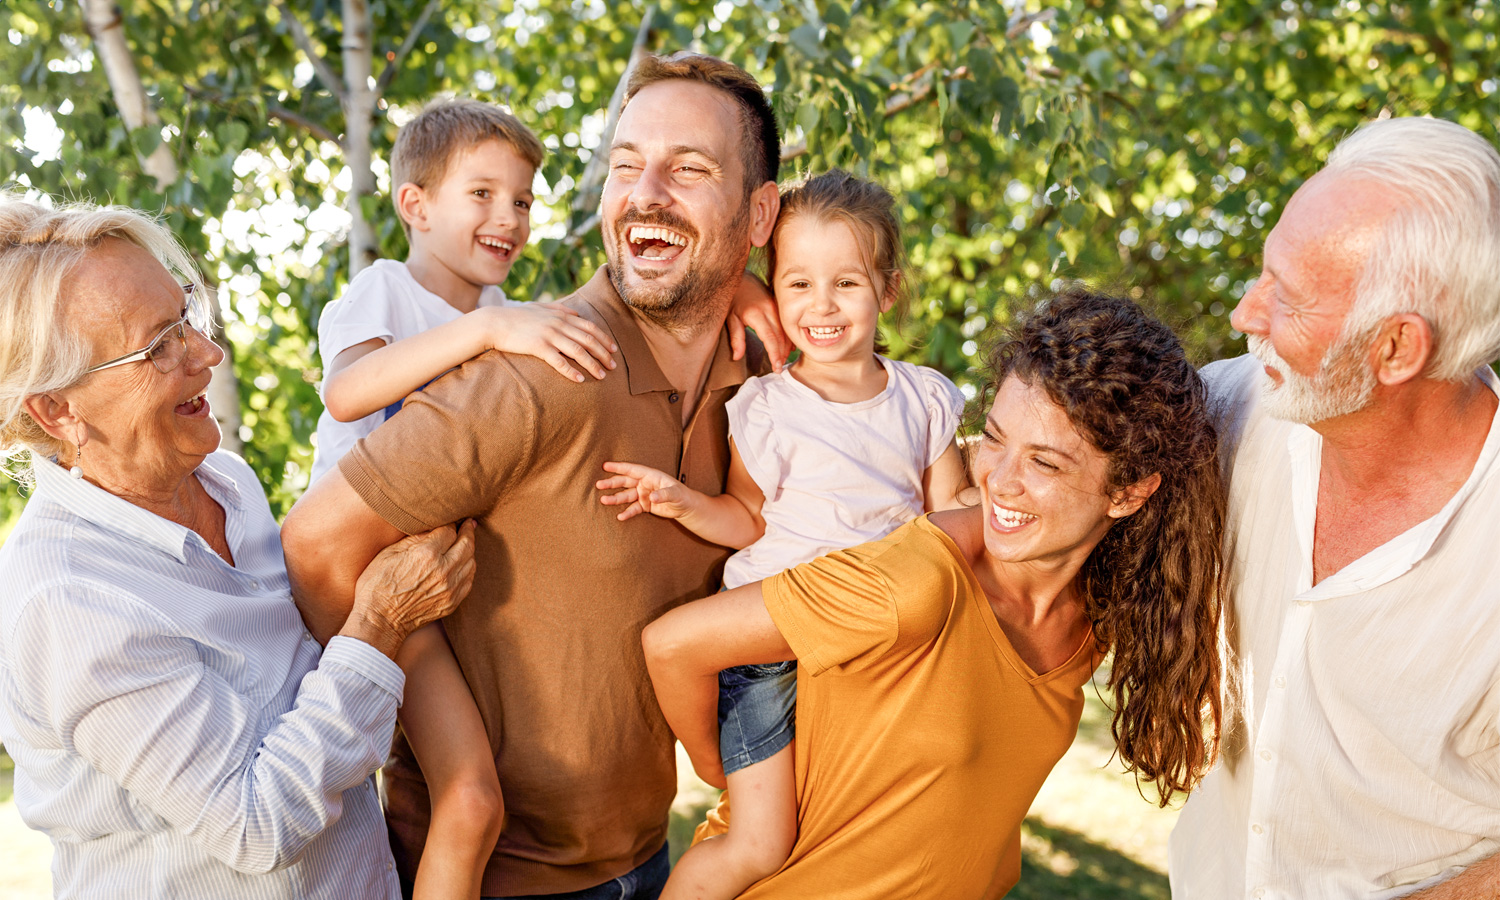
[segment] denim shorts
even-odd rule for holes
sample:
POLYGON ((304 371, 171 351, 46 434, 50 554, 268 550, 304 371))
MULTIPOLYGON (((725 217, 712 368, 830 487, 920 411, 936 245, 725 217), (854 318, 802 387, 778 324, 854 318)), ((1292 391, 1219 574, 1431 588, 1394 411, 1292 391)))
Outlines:
POLYGON ((719 675, 718 715, 720 727, 720 747, 724 773, 729 774, 766 759, 788 746, 793 737, 796 693, 796 662, 788 661, 774 664, 741 666, 722 670, 719 675))

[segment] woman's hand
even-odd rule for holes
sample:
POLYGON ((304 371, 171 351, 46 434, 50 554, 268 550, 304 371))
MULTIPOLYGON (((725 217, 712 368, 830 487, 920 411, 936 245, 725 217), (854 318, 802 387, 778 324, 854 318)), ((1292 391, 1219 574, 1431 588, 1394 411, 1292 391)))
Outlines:
POLYGON ((488 349, 533 356, 550 364, 563 376, 577 382, 586 380, 579 368, 585 369, 597 379, 604 379, 607 369, 616 368, 611 354, 619 348, 603 329, 566 306, 555 303, 534 303, 518 307, 486 307, 469 314, 480 317, 484 325, 488 349))
POLYGON ((631 463, 605 462, 602 467, 616 476, 596 481, 596 490, 618 492, 600 497, 601 504, 610 505, 630 505, 616 517, 622 522, 642 513, 649 513, 663 518, 680 519, 691 514, 695 508, 695 492, 667 474, 647 466, 631 463))
POLYGON ((381 551, 358 577, 352 611, 341 633, 371 644, 393 659, 405 639, 419 627, 451 613, 472 587, 474 575, 474 520, 466 520, 461 527, 444 526, 424 534, 407 536, 381 551))

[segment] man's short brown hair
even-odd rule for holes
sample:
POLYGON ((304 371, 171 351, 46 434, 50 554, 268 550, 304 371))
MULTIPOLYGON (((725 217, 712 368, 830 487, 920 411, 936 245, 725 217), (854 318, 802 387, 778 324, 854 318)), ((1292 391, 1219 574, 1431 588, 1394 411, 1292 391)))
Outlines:
POLYGON ((668 57, 648 55, 640 60, 627 85, 625 104, 646 86, 659 82, 681 79, 702 83, 726 93, 735 101, 740 113, 742 158, 746 168, 745 185, 747 194, 766 182, 777 182, 780 162, 779 130, 775 115, 760 84, 748 72, 733 64, 711 56, 683 51, 668 57))
MULTIPOLYGON (((391 175, 393 194, 402 184, 411 183, 427 191, 435 189, 447 174, 448 167, 455 156, 490 140, 499 141, 509 146, 534 169, 539 168, 546 151, 535 135, 514 116, 497 106, 472 99, 437 99, 429 102, 416 117, 399 129, 391 156, 391 175)), ((403 228, 410 237, 409 225, 402 219, 403 228)))

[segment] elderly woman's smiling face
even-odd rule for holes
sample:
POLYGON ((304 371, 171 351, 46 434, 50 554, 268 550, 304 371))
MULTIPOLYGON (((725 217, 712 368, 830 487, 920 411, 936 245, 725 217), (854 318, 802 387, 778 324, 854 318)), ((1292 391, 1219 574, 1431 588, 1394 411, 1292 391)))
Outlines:
MULTIPOLYGON (((74 442, 84 438, 82 467, 85 475, 109 488, 146 491, 172 487, 172 482, 186 477, 219 444, 220 432, 203 395, 211 378, 209 368, 223 359, 222 351, 207 337, 190 327, 186 329, 186 352, 179 364, 164 374, 147 358, 91 373, 66 391, 74 442)), ((69 324, 91 344, 93 365, 141 350, 184 314, 184 289, 154 256, 132 243, 108 238, 86 256, 63 283, 64 315, 69 324)))

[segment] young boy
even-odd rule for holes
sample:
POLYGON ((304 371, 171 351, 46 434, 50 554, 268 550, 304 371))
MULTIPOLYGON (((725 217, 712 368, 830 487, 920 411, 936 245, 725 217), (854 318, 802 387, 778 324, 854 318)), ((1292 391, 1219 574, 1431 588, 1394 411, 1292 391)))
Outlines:
MULTIPOLYGON (((536 355, 576 382, 585 379, 579 368, 603 379, 617 347, 605 331, 564 307, 508 301, 498 288, 528 240, 533 177, 545 151, 534 135, 509 113, 472 99, 433 102, 399 131, 391 159, 395 206, 410 244, 405 263, 382 259, 360 273, 325 311, 319 326, 326 410, 319 422, 314 480, 333 468, 354 443, 396 412, 404 397, 466 360, 491 349, 536 355)), ((476 705, 439 626, 429 625, 410 637, 397 660, 409 677, 399 719, 430 787, 432 825, 415 880, 414 900, 478 898, 483 871, 502 829, 503 803, 488 739, 476 705)))

